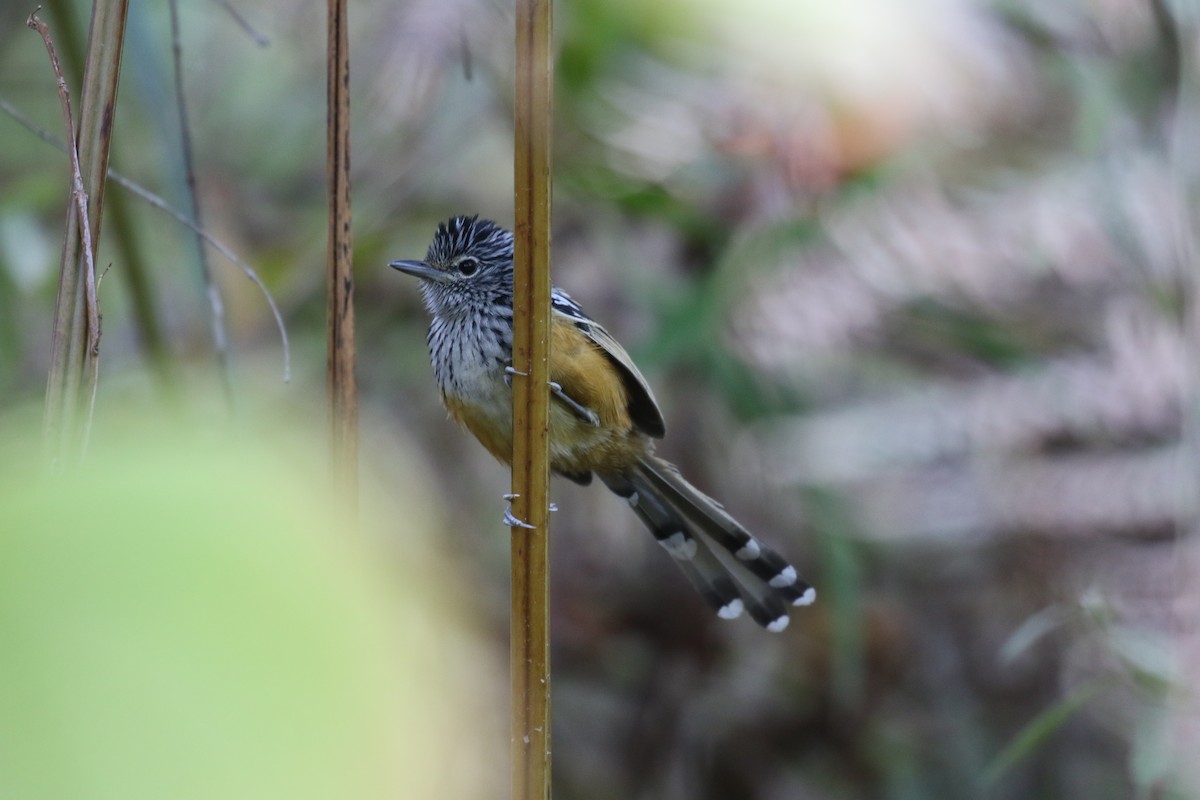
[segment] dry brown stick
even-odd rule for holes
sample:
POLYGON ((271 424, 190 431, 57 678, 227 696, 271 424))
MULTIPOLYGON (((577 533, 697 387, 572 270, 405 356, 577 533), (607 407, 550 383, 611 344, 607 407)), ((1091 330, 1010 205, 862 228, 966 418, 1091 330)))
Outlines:
MULTIPOLYGON (((93 413, 98 381, 98 365, 100 334, 100 318, 97 301, 93 241, 89 219, 88 195, 84 187, 69 93, 59 60, 47 26, 37 16, 40 6, 28 17, 27 26, 39 33, 47 50, 57 85, 67 136, 67 149, 72 171, 72 193, 84 264, 84 310, 85 316, 83 366, 83 378, 87 392, 87 407, 80 432, 79 453, 84 451, 90 431, 90 424, 93 413)), ((68 238, 64 245, 64 274, 68 259, 73 258, 68 238)), ((70 371, 71 365, 64 362, 60 367, 70 371)), ((56 338, 59 331, 56 321, 56 338)))
POLYGON ((88 348, 94 355, 98 355, 100 333, 99 316, 96 300, 96 277, 90 227, 88 223, 88 197, 83 185, 68 89, 59 60, 47 27, 37 16, 40 6, 29 16, 26 25, 39 33, 47 49, 56 81, 64 122, 68 135, 67 151, 72 171, 72 191, 81 232, 86 270, 85 279, 85 306, 88 323, 88 348))
POLYGON ((328 0, 327 97, 328 264, 327 269, 327 385, 331 432, 331 445, 334 490, 341 513, 351 520, 355 519, 357 500, 358 436, 358 415, 355 368, 356 359, 350 192, 349 50, 346 0, 328 0))
POLYGON ((513 419, 514 433, 512 486, 514 514, 530 526, 512 528, 512 592, 510 658, 512 702, 512 796, 514 800, 547 800, 550 795, 551 751, 548 574, 549 469, 548 446, 549 402, 550 234, 551 197, 552 35, 551 0, 518 0, 516 17, 515 130, 515 245, 513 366, 520 374, 513 379, 513 419))
MULTIPOLYGON (((290 342, 281 313, 273 297, 256 270, 236 254, 226 245, 186 215, 169 204, 166 200, 115 170, 110 168, 107 173, 107 178, 166 214, 196 234, 238 268, 261 292, 271 312, 280 335, 283 353, 283 381, 290 381, 290 342)), ((66 152, 66 144, 33 123, 5 99, 0 96, 0 110, 47 143, 61 151, 66 152)))

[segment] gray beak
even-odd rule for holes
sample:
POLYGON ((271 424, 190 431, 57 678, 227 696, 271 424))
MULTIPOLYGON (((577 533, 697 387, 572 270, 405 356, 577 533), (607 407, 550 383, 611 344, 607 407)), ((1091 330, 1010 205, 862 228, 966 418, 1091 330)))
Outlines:
POLYGON ((447 280, 448 274, 421 261, 398 260, 389 263, 389 266, 410 275, 426 280, 441 282, 447 280))

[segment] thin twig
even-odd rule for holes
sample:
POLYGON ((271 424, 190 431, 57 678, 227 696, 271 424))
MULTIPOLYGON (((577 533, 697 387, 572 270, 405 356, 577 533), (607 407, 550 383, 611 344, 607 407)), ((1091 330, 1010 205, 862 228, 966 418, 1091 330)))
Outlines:
POLYGON ((88 212, 88 196, 84 188, 75 135, 75 128, 66 81, 47 26, 37 16, 42 6, 38 6, 27 20, 27 27, 37 31, 41 37, 47 50, 54 74, 68 138, 66 149, 70 160, 72 172, 72 192, 82 239, 82 247, 85 264, 84 303, 86 318, 86 348, 91 357, 85 359, 90 387, 89 403, 82 433, 81 452, 86 449, 93 414, 98 381, 97 377, 100 336, 100 318, 96 296, 96 278, 93 245, 88 212))
MULTIPOLYGON (((290 382, 290 342, 282 316, 269 290, 254 269, 222 242, 211 235, 185 214, 173 207, 164 199, 113 169, 109 169, 106 176, 120 186, 166 214, 195 233, 239 269, 260 290, 272 313, 281 338, 283 354, 283 381, 290 382)), ((64 153, 67 149, 64 142, 35 124, 3 98, 0 98, 0 109, 43 141, 64 153)))
POLYGON ((252 27, 246 19, 226 0, 214 0, 218 5, 222 7, 247 35, 249 35, 254 43, 260 47, 267 47, 271 44, 269 38, 262 34, 252 27))
MULTIPOLYGON (((198 198, 193 152, 182 74, 181 56, 182 52, 178 8, 178 0, 169 0, 170 24, 172 41, 173 73, 180 134, 180 142, 191 215, 199 227, 203 227, 201 208, 198 198)), ((232 408, 233 392, 229 371, 228 341, 225 322, 224 305, 219 291, 214 282, 206 250, 201 237, 197 236, 196 247, 201 276, 211 313, 211 333, 227 404, 232 408)))
POLYGON ((472 52, 464 23, 460 23, 459 36, 460 51, 462 63, 464 79, 469 82, 473 80, 473 65, 472 52))

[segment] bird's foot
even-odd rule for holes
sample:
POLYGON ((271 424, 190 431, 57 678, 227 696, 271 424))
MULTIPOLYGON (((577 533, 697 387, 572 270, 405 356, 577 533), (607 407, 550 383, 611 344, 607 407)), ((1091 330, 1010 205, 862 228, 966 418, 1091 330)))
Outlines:
MULTIPOLYGON (((512 512, 511 501, 521 496, 516 493, 505 493, 502 498, 510 503, 504 513, 503 522, 510 527, 518 527, 528 529, 532 529, 536 527, 516 517, 512 512)), ((554 512, 558 510, 557 504, 550 503, 548 507, 549 511, 554 512)))
POLYGON ((504 512, 503 520, 504 524, 511 528, 516 528, 533 529, 537 527, 516 517, 512 512, 511 505, 504 512))
POLYGON ((564 392, 564 391, 559 383, 551 381, 549 385, 552 393, 562 402, 581 420, 594 427, 600 428, 600 421, 597 414, 576 401, 564 392))
POLYGON ((504 380, 507 386, 511 388, 512 382, 512 376, 516 375, 526 377, 528 373, 520 371, 510 365, 504 366, 504 380))
MULTIPOLYGON (((559 399, 576 417, 593 427, 600 427, 600 420, 597 414, 570 397, 558 382, 550 381, 549 387, 553 395, 559 399)), ((513 375, 527 376, 527 373, 518 370, 509 365, 504 367, 504 378, 506 385, 511 388, 513 375)))

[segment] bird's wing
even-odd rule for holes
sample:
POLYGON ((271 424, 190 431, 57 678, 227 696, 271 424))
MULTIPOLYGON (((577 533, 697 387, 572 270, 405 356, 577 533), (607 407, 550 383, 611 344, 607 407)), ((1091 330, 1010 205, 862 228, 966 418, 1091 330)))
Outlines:
POLYGON ((579 330, 603 352, 617 368, 627 392, 630 417, 637 428, 653 438, 662 438, 665 433, 665 426, 661 411, 649 385, 626 351, 601 325, 589 317, 564 291, 554 288, 551 295, 552 312, 565 318, 579 330))

